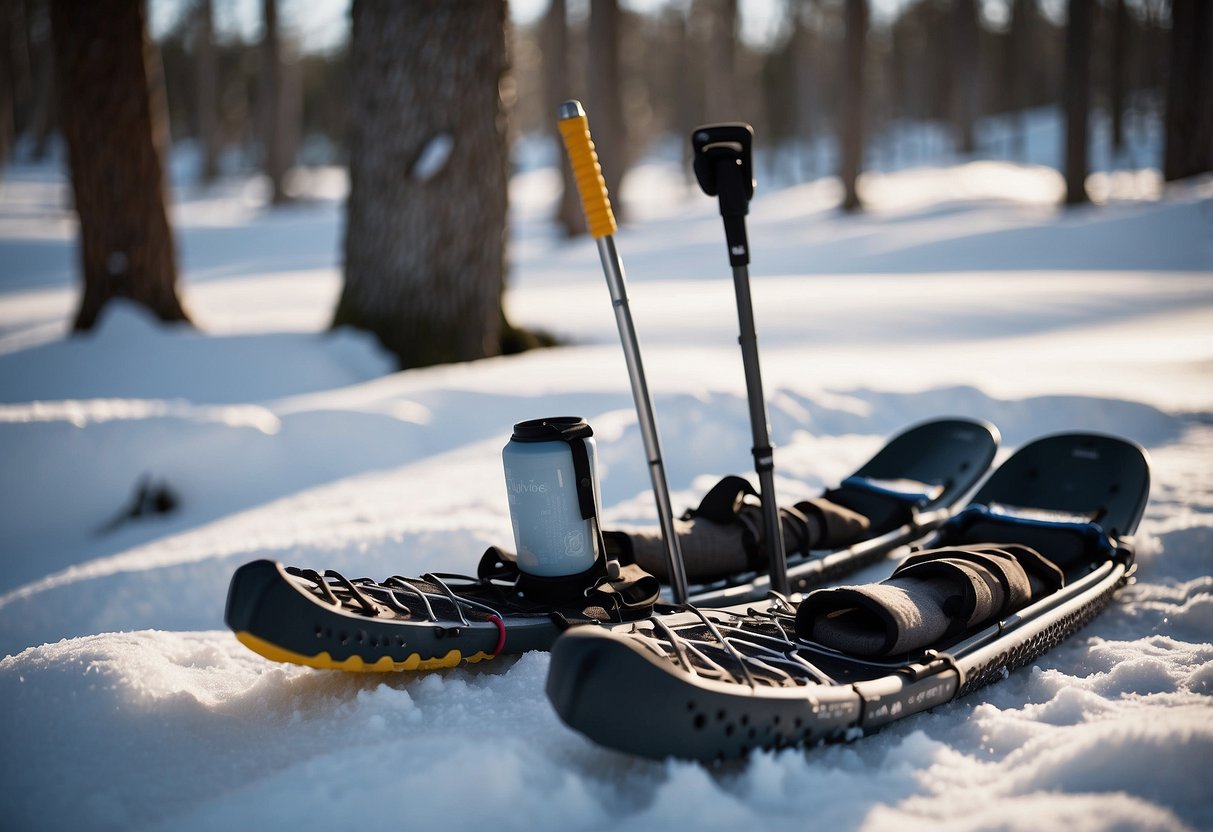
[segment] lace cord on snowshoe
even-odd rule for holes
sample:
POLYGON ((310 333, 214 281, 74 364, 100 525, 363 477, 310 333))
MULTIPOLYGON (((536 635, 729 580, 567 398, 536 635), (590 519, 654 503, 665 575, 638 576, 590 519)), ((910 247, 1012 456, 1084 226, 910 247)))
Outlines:
POLYGON ((418 611, 400 600, 400 592, 418 601, 428 621, 436 623, 442 620, 434 608, 432 601, 446 602, 462 625, 470 625, 463 609, 478 611, 487 619, 502 619, 501 613, 491 606, 463 596, 455 592, 447 582, 452 579, 467 580, 466 576, 444 573, 425 573, 420 580, 393 576, 382 582, 376 582, 369 578, 349 579, 338 571, 330 569, 322 574, 315 570, 295 567, 286 567, 287 573, 310 582, 314 595, 332 606, 369 617, 378 617, 382 612, 376 604, 388 607, 390 611, 403 618, 414 618, 418 611), (438 592, 428 592, 418 584, 422 581, 438 589, 438 592), (335 589, 343 590, 339 596, 335 589))

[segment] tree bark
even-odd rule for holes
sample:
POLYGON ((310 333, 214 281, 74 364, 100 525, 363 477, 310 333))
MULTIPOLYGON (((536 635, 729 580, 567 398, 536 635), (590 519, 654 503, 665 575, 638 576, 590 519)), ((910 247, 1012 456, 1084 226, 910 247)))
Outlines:
POLYGON ((1066 185, 1065 205, 1077 205, 1090 201, 1085 186, 1088 169, 1088 122, 1090 91, 1090 69, 1092 45, 1092 0, 1069 0, 1069 13, 1066 31, 1066 75, 1064 83, 1065 120, 1064 176, 1066 185))
POLYGON ((500 352, 504 319, 501 303, 505 262, 508 156, 506 117, 499 86, 507 68, 505 4, 480 0, 427 0, 400 4, 355 0, 352 7, 351 60, 350 190, 344 248, 346 278, 333 323, 371 330, 404 368, 480 358, 500 352))
POLYGON ((1172 0, 1171 46, 1166 99, 1165 132, 1163 170, 1164 180, 1173 181, 1213 170, 1213 4, 1205 0, 1172 0))
POLYGON ((840 120, 840 175, 844 188, 843 211, 853 212, 862 210, 862 203, 857 191, 857 181, 862 168, 864 149, 863 114, 864 104, 864 77, 865 49, 868 25, 868 10, 866 0, 845 0, 845 40, 843 54, 842 93, 840 120))
POLYGON ((590 7, 588 56, 588 98, 586 109, 603 176, 616 218, 621 222, 626 214, 619 190, 629 162, 627 142, 628 138, 623 113, 622 78, 619 59, 620 15, 618 0, 591 0, 590 7))
POLYGON ((147 306, 163 321, 187 320, 176 294, 176 267, 174 246, 165 206, 166 183, 161 162, 167 138, 165 102, 155 46, 147 36, 143 4, 137 0, 92 0, 86 3, 52 0, 51 10, 60 119, 68 150, 75 204, 80 221, 84 292, 74 325, 75 330, 91 329, 104 305, 113 297, 123 297, 147 306))

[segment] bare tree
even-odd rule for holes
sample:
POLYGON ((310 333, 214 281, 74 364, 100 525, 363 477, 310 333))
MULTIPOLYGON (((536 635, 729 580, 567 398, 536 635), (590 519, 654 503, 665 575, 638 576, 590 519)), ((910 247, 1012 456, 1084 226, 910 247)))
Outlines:
POLYGON ((351 42, 350 189, 345 240, 345 281, 333 323, 371 330, 406 368, 483 357, 500 353, 505 325, 501 302, 505 264, 508 157, 506 115, 499 88, 507 69, 505 4, 480 0, 422 0, 400 4, 353 0, 351 42))
POLYGON ((550 137, 557 147, 560 159, 561 193, 557 208, 556 221, 568 237, 586 233, 586 225, 575 182, 557 127, 557 111, 561 102, 573 97, 569 82, 567 6, 565 0, 551 0, 543 25, 543 65, 547 123, 550 137))
POLYGON ((1066 184, 1065 205, 1075 205, 1090 201, 1085 185, 1088 168, 1088 156, 1087 152, 1093 17, 1092 0, 1069 0, 1066 33, 1066 50, 1064 90, 1065 118, 1064 176, 1066 184))
POLYGON ((707 52, 704 63, 704 122, 740 121, 736 89, 737 64, 736 60, 739 16, 737 0, 711 0, 710 4, 701 4, 701 13, 705 15, 705 27, 707 31, 707 52))
POLYGON ((957 148, 961 154, 970 155, 977 150, 974 129, 979 104, 978 44, 979 32, 978 10, 976 0, 954 0, 952 13, 953 57, 952 111, 956 132, 957 148))
POLYGON ((820 107, 817 91, 817 80, 819 62, 817 39, 811 29, 809 19, 815 10, 815 0, 793 0, 790 13, 792 18, 793 31, 791 37, 793 82, 795 93, 794 103, 795 135, 797 144, 801 146, 799 178, 806 181, 815 174, 812 144, 820 107))
POLYGON ((1035 11, 1034 0, 1011 0, 1011 18, 1008 36, 1008 52, 1005 64, 1004 87, 1008 97, 1008 110, 1018 114, 1018 128, 1015 132, 1016 157, 1021 161, 1026 161, 1028 154, 1027 142, 1028 116, 1027 112, 1031 95, 1031 75, 1034 64, 1032 58, 1032 44, 1035 33, 1035 11))
POLYGON ((201 154, 200 181, 206 185, 212 182, 218 177, 218 159, 220 148, 218 109, 218 72, 214 44, 213 15, 213 0, 198 0, 195 10, 195 33, 196 97, 198 138, 201 154))
POLYGON ((587 110, 590 116, 596 150, 601 163, 603 175, 617 218, 622 219, 626 214, 620 194, 620 187, 629 162, 627 145, 628 137, 623 112, 622 81, 619 52, 621 17, 618 0, 591 0, 590 9, 587 80, 588 92, 587 110))
POLYGON ((31 157, 35 160, 44 160, 49 152, 51 141, 58 125, 56 85, 54 75, 55 60, 50 30, 49 10, 45 3, 37 3, 27 8, 27 37, 31 74, 31 96, 30 111, 24 125, 23 134, 28 134, 32 140, 31 157))
POLYGON ((1111 129, 1111 147, 1114 158, 1120 154, 1124 146, 1124 117, 1127 82, 1126 77, 1130 61, 1129 48, 1129 29, 1128 10, 1125 0, 1112 0, 1112 31, 1110 55, 1108 105, 1110 113, 1111 129))
MULTIPOLYGON (((263 154, 263 169, 271 183, 271 202, 276 205, 289 200, 285 186, 286 176, 293 162, 295 139, 294 131, 297 118, 298 79, 290 75, 284 61, 284 53, 278 17, 278 0, 263 0, 263 29, 261 46, 259 103, 263 154)), ((289 69, 297 70, 293 63, 289 69)))
POLYGON ((10 0, 0 0, 0 175, 2 175, 11 150, 15 131, 14 115, 17 107, 17 81, 19 69, 17 52, 15 48, 18 43, 18 34, 24 35, 20 9, 21 4, 10 0))
POLYGON ((155 46, 147 36, 143 3, 138 0, 92 0, 86 3, 50 0, 61 128, 67 143, 76 208, 80 221, 84 292, 74 326, 78 330, 90 328, 109 299, 121 296, 145 305, 164 321, 187 319, 175 293, 176 267, 173 241, 166 212, 162 156, 167 138, 163 94, 155 46))
POLYGON ((1169 73, 1167 84, 1163 173, 1165 181, 1172 181, 1213 170, 1213 4, 1205 0, 1173 0, 1169 73))
POLYGON ((850 212, 862 210, 862 204, 857 191, 857 181, 862 168, 865 142, 863 126, 865 49, 868 26, 868 8, 866 0, 846 0, 844 9, 845 21, 845 39, 843 52, 842 95, 840 106, 840 174, 844 188, 843 210, 850 212))

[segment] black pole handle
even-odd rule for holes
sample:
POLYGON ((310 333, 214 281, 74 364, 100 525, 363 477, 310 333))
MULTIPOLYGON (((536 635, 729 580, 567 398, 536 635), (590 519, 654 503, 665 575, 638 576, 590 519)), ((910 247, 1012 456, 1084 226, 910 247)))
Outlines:
POLYGON ((735 267, 749 264, 749 251, 744 219, 755 188, 752 161, 753 129, 746 123, 725 123, 698 127, 692 132, 693 168, 700 186, 707 195, 718 197, 720 210, 724 223, 731 265, 735 267))

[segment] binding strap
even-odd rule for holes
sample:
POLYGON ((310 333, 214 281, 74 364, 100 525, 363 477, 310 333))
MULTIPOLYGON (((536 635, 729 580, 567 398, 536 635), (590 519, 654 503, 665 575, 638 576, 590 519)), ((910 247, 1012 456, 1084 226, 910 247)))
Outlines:
POLYGON ((879 583, 819 590, 809 594, 796 612, 797 635, 852 655, 866 657, 895 655, 934 646, 972 628, 990 623, 1058 590, 1065 582, 1063 571, 1033 548, 1016 544, 980 544, 969 547, 926 550, 905 560, 888 579, 879 583))
POLYGON ((518 568, 516 558, 497 547, 488 547, 478 566, 478 577, 483 581, 504 582, 528 601, 543 607, 560 607, 563 614, 581 617, 577 614, 599 606, 610 620, 622 620, 633 617, 638 613, 647 614, 659 598, 660 585, 657 579, 634 564, 621 565, 605 556, 598 558, 590 569, 572 575, 547 577, 526 574, 518 568))

